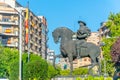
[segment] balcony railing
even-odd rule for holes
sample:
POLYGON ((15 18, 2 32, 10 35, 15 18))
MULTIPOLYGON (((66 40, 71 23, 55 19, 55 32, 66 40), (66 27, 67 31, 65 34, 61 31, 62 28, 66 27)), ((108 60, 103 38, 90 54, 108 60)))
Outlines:
POLYGON ((13 8, 9 8, 5 7, 6 8, 1 7, 0 9, 0 13, 5 14, 13 14, 11 15, 16 14, 18 14, 18 12, 16 12, 13 8))
POLYGON ((8 20, 6 21, 4 20, 0 20, 0 24, 11 25, 18 25, 18 21, 12 21, 8 20))
POLYGON ((18 25, 18 24, 17 20, 16 22, 4 22, 0 21, 0 24, 12 25, 18 25))
POLYGON ((11 40, 6 39, 2 39, 2 41, 1 41, 3 46, 14 47, 18 47, 18 42, 15 42, 11 40))
POLYGON ((0 31, 0 35, 7 35, 14 36, 18 36, 18 31, 14 31, 11 29, 3 29, 1 33, 0 31))

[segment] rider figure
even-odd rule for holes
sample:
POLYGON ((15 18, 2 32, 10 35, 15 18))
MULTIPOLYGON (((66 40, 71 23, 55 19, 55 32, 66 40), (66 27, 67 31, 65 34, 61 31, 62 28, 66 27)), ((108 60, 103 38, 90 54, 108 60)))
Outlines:
POLYGON ((87 27, 85 22, 81 21, 78 21, 78 23, 80 26, 78 31, 77 32, 77 39, 80 40, 86 40, 87 37, 90 36, 91 32, 89 28, 87 27))
POLYGON ((84 43, 86 42, 86 38, 89 37, 91 33, 91 30, 86 26, 86 23, 82 21, 78 21, 78 23, 80 25, 79 30, 77 31, 76 36, 77 36, 77 40, 79 40, 78 43, 76 45, 78 57, 80 57, 80 48, 84 46, 85 47, 86 45, 84 43), (83 45, 82 45, 83 44, 83 45))

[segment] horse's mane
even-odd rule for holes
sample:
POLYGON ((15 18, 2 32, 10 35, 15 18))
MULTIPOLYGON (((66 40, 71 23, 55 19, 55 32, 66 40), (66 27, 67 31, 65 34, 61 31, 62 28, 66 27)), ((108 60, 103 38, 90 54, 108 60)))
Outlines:
POLYGON ((62 29, 64 30, 65 28, 68 32, 69 31, 73 33, 74 33, 72 30, 66 27, 59 27, 54 30, 55 31, 62 29))

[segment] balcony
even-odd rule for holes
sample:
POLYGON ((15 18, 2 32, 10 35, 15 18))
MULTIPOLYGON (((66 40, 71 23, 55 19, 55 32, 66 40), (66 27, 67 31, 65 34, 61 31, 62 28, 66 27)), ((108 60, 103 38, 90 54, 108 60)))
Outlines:
POLYGON ((12 47, 18 47, 18 42, 15 42, 11 40, 6 39, 2 39, 2 41, 1 41, 3 46, 12 47))
POLYGON ((4 35, 11 36, 18 36, 18 31, 13 31, 12 29, 8 28, 4 29, 3 28, 1 33, 0 31, 0 35, 4 35))
POLYGON ((6 25, 18 25, 18 21, 13 22, 11 21, 6 22, 8 21, 4 22, 6 21, 0 21, 0 24, 3 25, 3 24, 6 25))
POLYGON ((7 15, 3 14, 5 15, 0 15, 0 24, 9 25, 18 25, 18 16, 16 15, 17 16, 11 15, 7 15))
POLYGON ((18 13, 17 10, 16 12, 14 8, 4 7, 0 7, 0 13, 5 14, 18 14, 18 13))

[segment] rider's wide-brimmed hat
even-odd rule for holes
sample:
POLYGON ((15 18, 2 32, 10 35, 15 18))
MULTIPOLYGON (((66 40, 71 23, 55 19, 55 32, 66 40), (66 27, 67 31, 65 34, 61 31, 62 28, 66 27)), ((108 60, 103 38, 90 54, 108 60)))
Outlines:
POLYGON ((78 20, 78 24, 83 23, 86 27, 86 23, 85 22, 80 20, 79 22, 78 20))

